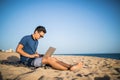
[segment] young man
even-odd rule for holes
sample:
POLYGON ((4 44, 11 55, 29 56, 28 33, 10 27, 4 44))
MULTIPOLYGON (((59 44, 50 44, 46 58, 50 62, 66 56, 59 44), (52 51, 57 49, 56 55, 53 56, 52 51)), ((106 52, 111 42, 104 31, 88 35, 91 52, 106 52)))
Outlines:
POLYGON ((50 64, 48 65, 52 66, 52 68, 60 70, 73 70, 71 71, 81 68, 82 64, 83 63, 79 63, 73 66, 65 63, 56 59, 57 58, 49 57, 41 57, 36 51, 38 44, 38 39, 43 38, 46 32, 46 31, 45 27, 41 26, 39 26, 33 31, 35 32, 31 35, 24 36, 19 43, 16 49, 16 53, 17 51, 20 55, 20 61, 24 64, 28 66, 30 66, 39 67, 43 65, 41 64, 50 64))

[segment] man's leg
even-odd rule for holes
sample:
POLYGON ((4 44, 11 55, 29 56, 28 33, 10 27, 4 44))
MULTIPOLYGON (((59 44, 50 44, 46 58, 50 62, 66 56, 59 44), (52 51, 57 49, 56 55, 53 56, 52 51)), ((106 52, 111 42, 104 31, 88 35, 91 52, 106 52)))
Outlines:
MULTIPOLYGON (((64 67, 70 68, 73 65, 68 64, 58 60, 58 59, 54 58, 56 60, 57 63, 61 64, 61 65, 63 65, 64 67)), ((52 57, 53 58, 53 57, 52 57)))
POLYGON ((75 70, 82 68, 83 66, 82 62, 80 62, 76 64, 73 65, 67 64, 61 61, 57 61, 58 63, 68 68, 68 70, 74 71, 75 70))
POLYGON ((65 63, 56 59, 56 58, 49 57, 47 58, 43 57, 42 62, 44 64, 48 64, 52 66, 53 68, 61 70, 68 70, 68 69, 73 71, 74 70, 78 69, 82 67, 82 63, 79 63, 73 66, 65 63))
POLYGON ((47 57, 43 57, 42 62, 44 64, 48 64, 52 66, 54 68, 60 70, 67 70, 68 68, 64 66, 57 62, 58 60, 54 58, 50 57, 46 58, 47 57))
POLYGON ((84 63, 80 62, 70 68, 71 71, 78 70, 82 68, 83 66, 83 64, 84 63))
POLYGON ((72 65, 65 63, 61 61, 55 61, 58 63, 64 66, 65 67, 69 68, 73 66, 72 65))

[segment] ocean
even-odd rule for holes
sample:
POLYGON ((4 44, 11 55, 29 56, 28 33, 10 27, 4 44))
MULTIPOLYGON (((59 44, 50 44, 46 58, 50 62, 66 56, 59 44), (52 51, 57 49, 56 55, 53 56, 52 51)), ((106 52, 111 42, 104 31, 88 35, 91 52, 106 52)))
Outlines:
POLYGON ((58 55, 71 56, 91 56, 95 57, 108 58, 120 60, 120 53, 115 53, 111 54, 113 53, 109 54, 106 53, 102 54, 104 53, 99 54, 101 53, 97 54, 98 53, 94 54, 90 53, 88 54, 84 53, 86 54, 56 54, 54 55, 58 55))

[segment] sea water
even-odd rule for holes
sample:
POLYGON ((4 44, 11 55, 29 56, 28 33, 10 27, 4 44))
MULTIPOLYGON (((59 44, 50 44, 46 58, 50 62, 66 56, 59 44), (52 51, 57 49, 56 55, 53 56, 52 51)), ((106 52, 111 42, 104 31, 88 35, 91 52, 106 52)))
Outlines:
POLYGON ((111 54, 105 53, 92 53, 86 54, 88 53, 80 54, 76 54, 72 53, 74 54, 54 54, 57 55, 72 56, 90 56, 97 57, 108 58, 120 60, 120 53, 109 53, 111 54))

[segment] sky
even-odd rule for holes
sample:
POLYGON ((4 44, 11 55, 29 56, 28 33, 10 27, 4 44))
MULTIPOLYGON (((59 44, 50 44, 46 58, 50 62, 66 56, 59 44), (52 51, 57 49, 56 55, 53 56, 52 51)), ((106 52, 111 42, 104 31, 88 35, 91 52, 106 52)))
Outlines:
POLYGON ((33 34, 35 28, 40 25, 44 26, 46 28, 47 32, 45 35, 45 37, 39 40, 39 45, 37 51, 40 53, 45 53, 47 49, 51 46, 56 48, 55 54, 71 54, 92 53, 120 53, 120 1, 116 0, 0 0, 0 49, 4 50, 9 49, 11 48, 15 50, 19 42, 23 36, 33 34))

